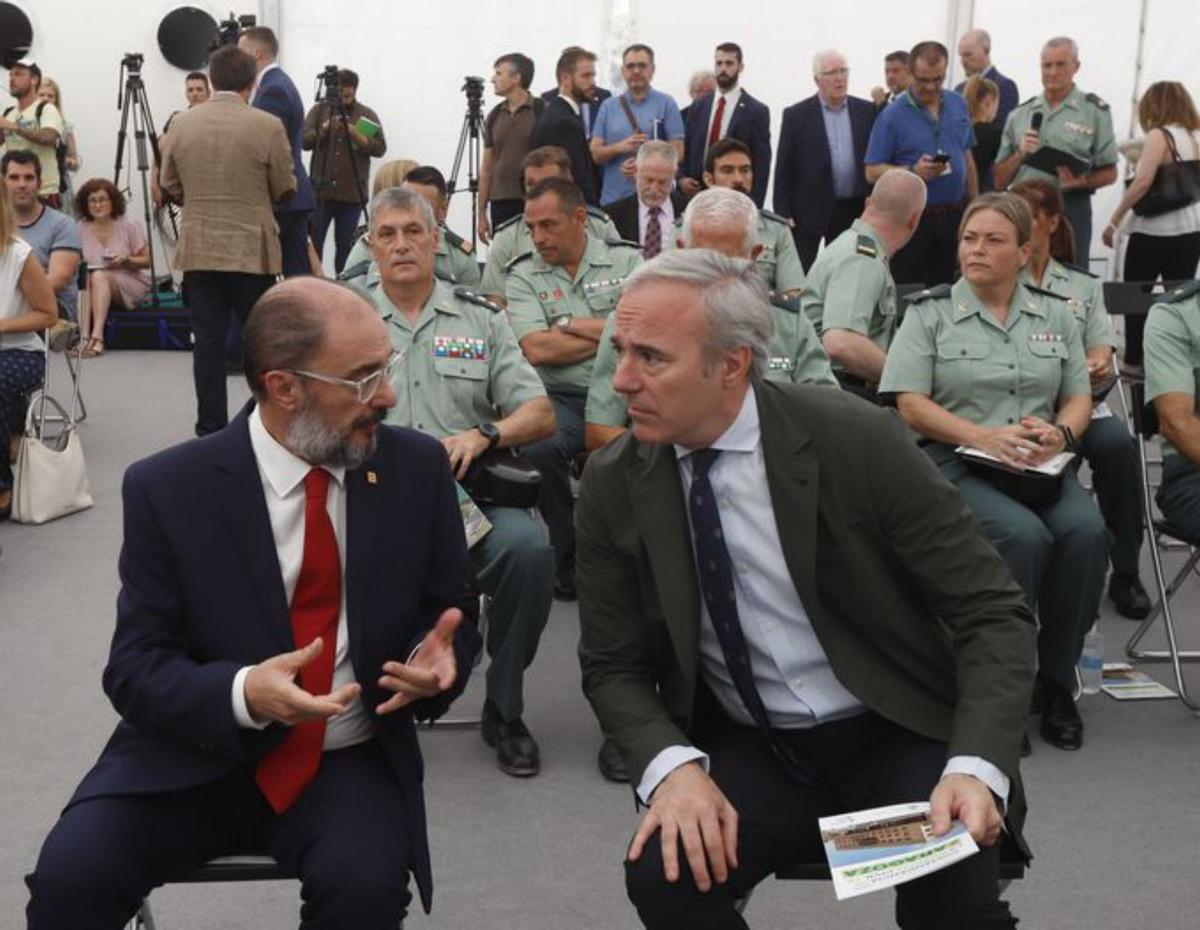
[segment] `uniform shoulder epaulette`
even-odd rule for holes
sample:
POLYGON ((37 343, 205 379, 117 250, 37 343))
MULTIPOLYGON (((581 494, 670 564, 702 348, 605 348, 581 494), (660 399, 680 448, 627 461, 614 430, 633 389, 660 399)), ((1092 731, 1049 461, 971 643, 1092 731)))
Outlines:
POLYGON ((1020 103, 1019 106, 1025 106, 1034 102, 1038 99, 1037 95, 1028 98, 1020 103))
POLYGON ((352 235, 352 239, 356 242, 365 237, 369 230, 369 226, 366 224, 362 224, 355 229, 352 235))
POLYGON ((623 246, 639 250, 643 248, 642 245, 634 241, 619 238, 617 239, 609 240, 606 244, 609 246, 623 246))
POLYGON ((771 221, 787 225, 787 220, 783 217, 768 210, 764 209, 760 209, 759 214, 764 218, 771 221))
POLYGON ((497 233, 515 224, 523 219, 523 214, 517 214, 497 226, 493 230, 493 234, 497 233))
POLYGON ((1053 298, 1062 301, 1068 301, 1071 299, 1066 295, 1058 294, 1048 290, 1029 284, 1025 285, 1026 290, 1039 295, 1053 298))
POLYGON ((357 263, 355 265, 345 268, 337 277, 338 280, 344 282, 364 276, 368 273, 371 264, 371 260, 367 259, 357 263))
POLYGON ((1182 283, 1172 288, 1161 295, 1156 302, 1170 304, 1180 302, 1200 293, 1200 280, 1190 280, 1182 283))
POLYGON ((933 287, 928 288, 910 295, 906 298, 906 302, 910 304, 920 303, 930 299, 941 298, 945 298, 951 296, 951 286, 947 284, 941 284, 933 287))
POLYGON ((1103 110, 1108 110, 1111 108, 1104 100, 1094 93, 1090 92, 1085 94, 1085 100, 1097 106, 1103 110))
POLYGON ((1092 278, 1098 278, 1099 276, 1085 267, 1071 263, 1065 262, 1059 262, 1062 266, 1068 269, 1092 278))
POLYGON ((600 220, 606 220, 610 219, 609 215, 599 207, 594 205, 588 205, 586 208, 588 215, 600 220))
POLYGON ((469 255, 473 252, 474 247, 473 243, 468 242, 460 236, 447 228, 443 228, 443 235, 446 241, 452 246, 469 255))
POLYGON ((526 251, 515 256, 509 260, 505 267, 506 272, 510 271, 514 266, 523 261, 530 258, 534 255, 534 251, 526 251))
POLYGON ((454 288, 453 292, 456 297, 485 308, 494 313, 500 313, 502 308, 482 295, 475 292, 467 287, 461 286, 454 288))
POLYGON ((856 243, 856 253, 873 258, 877 256, 877 248, 874 241, 870 236, 864 235, 858 235, 856 243))

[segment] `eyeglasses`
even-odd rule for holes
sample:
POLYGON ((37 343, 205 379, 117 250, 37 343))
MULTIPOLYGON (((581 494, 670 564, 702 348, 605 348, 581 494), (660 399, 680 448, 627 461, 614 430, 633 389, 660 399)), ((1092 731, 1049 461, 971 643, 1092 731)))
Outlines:
POLYGON ((818 77, 825 78, 830 78, 845 77, 849 75, 849 70, 846 66, 842 68, 839 68, 818 72, 818 77))
POLYGON ((385 378, 389 380, 405 353, 392 351, 383 367, 357 380, 352 380, 299 369, 285 369, 289 373, 320 382, 347 387, 355 391, 358 402, 366 404, 374 397, 385 378))

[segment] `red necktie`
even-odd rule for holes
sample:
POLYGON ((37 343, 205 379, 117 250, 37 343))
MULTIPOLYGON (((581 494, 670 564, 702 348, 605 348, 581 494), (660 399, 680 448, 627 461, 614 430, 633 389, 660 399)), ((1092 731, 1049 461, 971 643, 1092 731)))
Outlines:
MULTIPOLYGON (((331 474, 323 468, 313 468, 304 479, 306 500, 303 561, 289 610, 296 649, 303 648, 319 636, 323 639, 323 649, 317 658, 299 672, 298 684, 312 695, 325 695, 331 690, 340 610, 341 586, 340 558, 334 529, 326 508, 327 492, 331 474)), ((293 725, 284 742, 260 761, 255 780, 277 815, 287 810, 316 776, 320 762, 326 726, 324 719, 293 725)))
POLYGON ((721 137, 721 128, 726 101, 725 96, 720 96, 712 122, 709 134, 708 142, 708 146, 715 144, 721 137))
POLYGON ((660 219, 661 207, 650 207, 649 214, 646 226, 645 237, 643 244, 643 256, 647 259, 654 258, 662 249, 662 233, 660 219))

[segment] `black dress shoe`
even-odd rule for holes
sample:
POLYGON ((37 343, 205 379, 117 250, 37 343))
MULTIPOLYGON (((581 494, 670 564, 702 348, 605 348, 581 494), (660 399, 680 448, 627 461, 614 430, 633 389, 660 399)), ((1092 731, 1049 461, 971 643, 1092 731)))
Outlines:
POLYGON ((599 771, 606 780, 619 783, 629 783, 629 777, 624 763, 614 742, 606 738, 603 742, 598 753, 597 760, 599 771))
POLYGON ((563 601, 573 601, 577 600, 577 592, 574 575, 574 570, 567 572, 560 572, 556 577, 553 590, 553 594, 555 599, 563 601))
POLYGON ((1149 615, 1152 606, 1149 597, 1138 576, 1114 573, 1109 580, 1108 597, 1114 604, 1119 614, 1129 619, 1142 620, 1149 615))
POLYGON ((517 777, 528 777, 538 774, 540 767, 539 748, 520 718, 510 721, 502 720, 496 707, 490 701, 485 703, 481 720, 481 734, 485 743, 495 748, 498 767, 507 774, 517 777))
POLYGON ((1040 732, 1044 740, 1057 748, 1074 751, 1082 746, 1083 724, 1071 692, 1048 679, 1042 679, 1043 708, 1040 732))

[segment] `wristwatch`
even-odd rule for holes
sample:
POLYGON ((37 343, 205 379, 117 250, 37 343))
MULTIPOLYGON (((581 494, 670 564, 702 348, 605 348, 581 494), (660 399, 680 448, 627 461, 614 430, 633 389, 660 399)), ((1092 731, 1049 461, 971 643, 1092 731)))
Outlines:
POLYGON ((477 425, 476 429, 488 440, 488 449, 493 448, 497 446, 501 438, 501 434, 494 422, 484 422, 477 425))
POLYGON ((569 314, 556 317, 552 324, 562 332, 569 333, 572 316, 569 314))
POLYGON ((1069 426, 1063 423, 1057 423, 1056 426, 1063 436, 1065 450, 1072 453, 1077 452, 1078 446, 1077 440, 1073 432, 1069 426))

